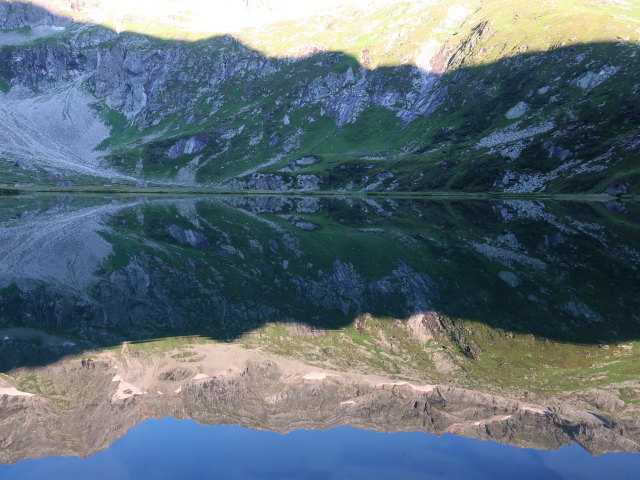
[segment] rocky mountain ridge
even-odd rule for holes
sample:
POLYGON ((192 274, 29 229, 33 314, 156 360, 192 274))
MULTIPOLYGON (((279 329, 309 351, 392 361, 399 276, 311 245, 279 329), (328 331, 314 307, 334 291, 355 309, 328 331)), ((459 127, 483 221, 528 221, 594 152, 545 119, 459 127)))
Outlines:
MULTIPOLYGON (((336 371, 364 373, 422 385, 445 385, 543 405, 574 405, 577 409, 629 420, 637 418, 640 395, 637 379, 639 352, 636 281, 639 263, 636 204, 620 202, 595 203, 502 201, 459 202, 394 199, 276 196, 221 196, 185 199, 42 195, 3 198, 0 204, 0 242, 6 247, 0 257, 0 372, 14 378, 8 387, 35 394, 49 388, 43 372, 59 362, 94 358, 95 351, 118 351, 125 341, 127 357, 147 359, 188 344, 234 345, 336 371)), ((127 380, 141 390, 156 391, 137 381, 127 380)), ((198 357, 184 350, 185 364, 198 357)))
POLYGON ((226 345, 193 346, 169 351, 163 355, 132 356, 125 345, 120 353, 108 351, 62 361, 34 372, 26 369, 13 372, 10 378, 24 387, 38 385, 39 393, 34 395, 8 386, 5 378, 0 388, 0 462, 13 463, 23 459, 65 455, 89 456, 108 447, 131 428, 146 419, 170 416, 180 419, 191 418, 204 425, 230 424, 285 433, 298 429, 324 429, 342 425, 385 432, 422 431, 432 434, 452 433, 482 440, 492 440, 524 448, 553 449, 576 442, 593 454, 615 451, 640 452, 640 427, 637 421, 618 419, 612 414, 583 411, 571 405, 548 407, 488 394, 443 385, 418 385, 402 381, 319 369, 276 357, 265 357, 253 351, 226 345))
POLYGON ((528 447, 553 448, 575 442, 592 452, 637 451, 640 407, 637 273, 640 264, 636 202, 629 202, 435 201, 412 199, 234 195, 198 198, 33 195, 0 198, 0 396, 0 460, 6 462, 45 455, 89 455, 107 447, 130 428, 149 417, 192 418, 204 424, 228 423, 278 431, 345 424, 376 430, 418 430, 438 434, 447 432, 528 447))
POLYGON ((229 197, 213 198, 159 199, 105 199, 98 197, 44 197, 37 199, 10 198, 0 204, 5 216, 0 237, 7 250, 0 256, 0 324, 59 329, 95 342, 153 338, 155 330, 185 333, 203 332, 220 339, 231 339, 268 322, 306 322, 317 327, 349 325, 362 314, 403 319, 434 310, 455 318, 469 318, 498 327, 553 338, 587 342, 635 340, 637 328, 635 279, 639 260, 633 203, 613 202, 605 206, 574 204, 543 204, 519 201, 470 203, 300 197, 229 197), (595 296, 589 292, 613 284, 617 287, 595 296), (583 288, 586 276, 590 279, 588 291, 583 288))
MULTIPOLYGON (((158 32, 126 33, 127 23, 112 29, 88 23, 103 8, 100 3, 58 2, 49 11, 30 4, 2 3, 6 18, 0 38, 0 75, 3 87, 2 138, 6 182, 83 183, 72 172, 124 182, 144 181, 261 190, 349 190, 557 192, 634 193, 637 189, 638 58, 636 41, 640 15, 635 5, 559 0, 521 9, 519 2, 481 1, 463 5, 450 1, 411 2, 389 1, 364 7, 358 3, 308 13, 303 21, 283 20, 194 41, 174 39, 186 34, 166 19, 158 32), (52 35, 37 37, 36 28, 55 28, 52 35), (9 28, 25 28, 22 43, 9 28), (88 133, 85 125, 96 124, 88 133)), ((134 13, 127 15, 132 29, 141 23, 134 13)))

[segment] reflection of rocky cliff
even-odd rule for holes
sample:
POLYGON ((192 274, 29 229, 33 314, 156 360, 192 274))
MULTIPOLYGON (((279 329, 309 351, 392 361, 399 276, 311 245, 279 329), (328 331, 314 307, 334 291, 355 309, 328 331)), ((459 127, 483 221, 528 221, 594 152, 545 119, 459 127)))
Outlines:
POLYGON ((106 447, 146 417, 171 415, 207 423, 226 423, 279 431, 346 424, 378 430, 422 430, 437 434, 449 432, 521 446, 552 448, 576 441, 592 452, 638 451, 638 412, 640 407, 637 276, 639 251, 635 203, 613 205, 508 201, 462 202, 388 199, 257 197, 117 200, 81 196, 56 198, 3 198, 0 208, 2 251, 0 257, 0 370, 0 458, 6 462, 52 454, 88 455, 106 447))
POLYGON ((349 325, 361 314, 399 318, 434 310, 447 317, 478 320, 494 327, 572 341, 622 340, 636 338, 640 305, 635 281, 640 260, 637 225, 630 221, 637 205, 629 203, 627 213, 616 213, 624 222, 613 221, 601 206, 585 204, 546 204, 522 201, 457 203, 382 199, 353 200, 277 197, 164 200, 101 204, 79 197, 48 205, 6 203, 3 211, 18 218, 5 220, 1 234, 6 249, 0 259, 0 327, 23 326, 56 329, 92 344, 195 332, 229 339, 269 322, 299 321, 320 327, 349 325))
POLYGON ((132 356, 125 346, 121 352, 110 351, 65 361, 34 371, 13 372, 21 388, 38 387, 39 393, 28 397, 16 388, 0 387, 0 462, 11 463, 27 458, 64 455, 88 456, 106 448, 135 425, 151 417, 173 416, 180 419, 191 418, 203 424, 232 424, 284 433, 296 429, 322 429, 343 425, 386 432, 405 430, 426 432, 439 435, 446 432, 484 440, 493 440, 521 447, 551 449, 576 442, 594 454, 612 451, 640 452, 640 424, 636 421, 616 419, 613 415, 590 413, 570 405, 547 407, 468 390, 438 385, 426 386, 374 377, 323 370, 275 357, 269 357, 231 345, 191 347, 192 361, 185 361, 185 351, 142 358, 132 356))

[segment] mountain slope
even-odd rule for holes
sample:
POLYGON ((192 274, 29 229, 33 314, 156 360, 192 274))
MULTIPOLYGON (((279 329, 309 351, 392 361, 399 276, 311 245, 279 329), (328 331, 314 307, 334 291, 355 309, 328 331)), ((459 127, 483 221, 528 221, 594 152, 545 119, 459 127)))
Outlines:
POLYGON ((557 449, 564 445, 578 444, 593 454, 620 451, 637 453, 640 449, 640 426, 638 421, 609 412, 594 414, 592 406, 578 401, 554 401, 555 405, 541 404, 449 386, 416 384, 391 378, 325 369, 238 346, 181 343, 163 352, 131 349, 126 345, 116 351, 98 351, 79 357, 66 359, 48 367, 36 370, 22 369, 0 379, 0 393, 4 408, 0 412, 0 462, 10 464, 24 459, 51 456, 74 456, 87 457, 107 448, 134 426, 150 418, 174 417, 180 419, 191 418, 203 425, 241 425, 248 428, 286 433, 300 429, 325 429, 343 425, 383 432, 420 431, 438 435, 447 433, 485 440, 491 440, 524 448, 557 449))
MULTIPOLYGON (((141 11, 114 17, 102 2, 75 4, 75 11, 58 2, 58 17, 47 11, 35 20, 14 13, 28 7, 9 2, 8 24, 14 31, 0 34, 0 82, 6 91, 2 100, 22 112, 16 99, 33 102, 80 83, 94 99, 83 107, 111 128, 109 138, 83 141, 82 157, 98 176, 123 176, 166 183, 213 185, 266 190, 350 190, 560 192, 635 193, 639 190, 638 127, 640 121, 638 35, 640 27, 640 8, 633 2, 570 1, 532 2, 489 0, 461 4, 448 0, 412 3, 389 0, 370 4, 359 2, 307 12, 297 18, 286 18, 278 8, 281 2, 261 2, 247 13, 247 20, 209 37, 174 12, 146 24, 141 11), (53 24, 53 35, 32 39, 36 34, 26 31, 24 42, 16 42, 16 27, 41 28, 53 24), (103 22, 118 31, 88 23, 68 23, 68 17, 83 21, 98 20, 102 11, 103 22), (269 9, 270 15, 250 16, 269 9), (124 28, 140 32, 117 33, 124 28), (250 22, 261 17, 259 26, 250 22)), ((35 151, 30 155, 6 140, 1 143, 9 182, 25 173, 21 166, 56 166, 57 170, 83 170, 35 151)), ((5 131, 16 127, 15 120, 5 112, 0 119, 5 131)), ((79 143, 84 134, 68 135, 71 144, 79 143)), ((33 135, 31 145, 46 145, 38 135, 33 135)))

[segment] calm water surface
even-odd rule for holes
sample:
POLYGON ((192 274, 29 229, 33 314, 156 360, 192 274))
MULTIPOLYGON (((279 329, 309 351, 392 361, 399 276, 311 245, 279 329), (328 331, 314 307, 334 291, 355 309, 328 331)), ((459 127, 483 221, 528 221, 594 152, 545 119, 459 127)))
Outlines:
POLYGON ((33 196, 0 198, 0 479, 155 479, 172 478, 269 479, 570 479, 640 479, 640 207, 634 202, 542 202, 518 200, 472 201, 374 198, 248 197, 33 196))
POLYGON ((577 446, 567 446, 555 451, 519 449, 494 442, 483 442, 450 435, 439 437, 417 432, 385 434, 345 427, 336 428, 326 431, 296 431, 285 435, 230 426, 201 426, 192 421, 167 419, 149 421, 136 427, 107 450, 87 459, 71 458, 46 458, 39 460, 24 460, 11 467, 0 466, 0 478, 20 480, 39 479, 172 479, 178 478, 291 480, 296 479, 367 479, 371 480, 394 479, 530 479, 636 479, 640 468, 640 456, 626 453, 610 454, 594 457, 577 446))

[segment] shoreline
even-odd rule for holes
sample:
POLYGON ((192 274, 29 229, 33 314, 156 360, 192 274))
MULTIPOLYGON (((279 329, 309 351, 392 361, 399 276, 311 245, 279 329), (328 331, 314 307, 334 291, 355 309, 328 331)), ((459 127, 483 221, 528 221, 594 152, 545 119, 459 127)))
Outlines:
POLYGON ((285 196, 308 197, 343 197, 429 199, 492 200, 496 199, 574 201, 600 202, 614 200, 640 201, 640 196, 631 194, 617 196, 605 194, 579 193, 566 194, 560 193, 522 193, 500 192, 454 192, 440 191, 418 192, 396 191, 383 192, 369 191, 332 191, 326 190, 304 191, 289 190, 285 191, 263 190, 242 190, 218 189, 203 187, 109 187, 78 186, 74 187, 56 187, 43 186, 39 187, 6 187, 0 188, 0 196, 17 196, 35 194, 130 194, 208 196, 285 196))

